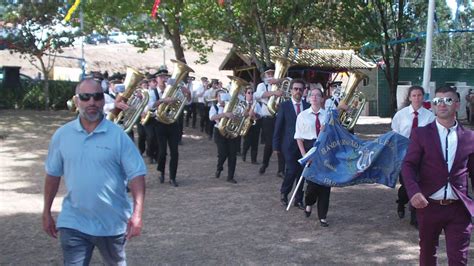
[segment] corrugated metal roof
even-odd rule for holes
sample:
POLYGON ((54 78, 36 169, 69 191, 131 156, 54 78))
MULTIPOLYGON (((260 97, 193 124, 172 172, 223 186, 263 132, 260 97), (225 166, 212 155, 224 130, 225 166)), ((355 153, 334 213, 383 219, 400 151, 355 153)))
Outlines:
MULTIPOLYGON (((293 65, 310 66, 331 69, 368 69, 375 68, 377 64, 366 61, 360 57, 352 50, 319 49, 293 49, 289 51, 288 58, 292 61, 293 65)), ((272 56, 283 56, 283 48, 279 47, 270 47, 270 52, 272 56)))
MULTIPOLYGON (((315 67, 335 71, 344 71, 354 69, 371 69, 376 67, 375 63, 365 61, 365 60, 360 57, 352 50, 322 49, 302 49, 294 48, 290 50, 288 57, 292 62, 292 66, 300 66, 315 67)), ((239 53, 234 49, 232 49, 221 64, 219 70, 232 70, 243 66, 240 65, 233 65, 236 63, 235 59, 240 59, 247 65, 249 65, 251 61, 249 55, 239 53)), ((272 46, 270 49, 271 57, 279 57, 283 56, 283 48, 272 46)))

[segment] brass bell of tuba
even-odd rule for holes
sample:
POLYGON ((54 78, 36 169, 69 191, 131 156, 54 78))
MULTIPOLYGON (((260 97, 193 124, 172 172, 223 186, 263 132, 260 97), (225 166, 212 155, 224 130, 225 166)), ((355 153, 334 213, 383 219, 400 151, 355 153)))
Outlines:
POLYGON ((368 76, 360 72, 356 71, 350 75, 348 83, 345 90, 342 93, 342 97, 340 103, 344 103, 348 106, 348 110, 342 110, 339 115, 339 119, 342 125, 349 130, 353 129, 366 103, 366 99, 365 95, 361 92, 357 90, 358 84, 368 76))
POLYGON ((194 72, 195 71, 184 63, 180 61, 171 59, 171 61, 174 65, 173 74, 171 78, 175 82, 172 85, 168 84, 165 89, 162 98, 166 98, 170 97, 176 99, 176 101, 169 104, 165 103, 161 103, 158 107, 156 111, 156 119, 161 122, 165 124, 170 124, 176 122, 179 116, 182 112, 187 102, 186 97, 182 91, 182 85, 181 83, 185 76, 190 72, 194 72))
POLYGON ((244 96, 245 88, 248 86, 248 82, 240 78, 232 76, 227 76, 231 81, 230 96, 230 100, 226 104, 224 108, 224 113, 228 112, 232 112, 234 116, 233 118, 229 118, 225 117, 220 119, 218 126, 218 130, 224 137, 229 138, 237 138, 240 134, 246 118, 245 114, 248 108, 249 108, 244 96))
MULTIPOLYGON (((246 117, 244 121, 241 129, 239 133, 240 136, 246 136, 250 129, 250 127, 256 124, 256 120, 254 120, 249 116, 247 117, 246 117)), ((257 101, 254 100, 253 104, 251 105, 247 111, 253 110, 254 109, 256 104, 257 104, 257 101)))
MULTIPOLYGON (((291 97, 290 86, 290 80, 285 80, 280 84, 272 84, 271 91, 275 91, 279 90, 283 91, 283 95, 279 97, 273 96, 270 97, 267 103, 267 107, 270 114, 273 116, 277 113, 278 107, 280 103, 290 97, 291 97)), ((285 77, 290 66, 291 66, 291 62, 289 59, 281 57, 275 57, 275 71, 274 78, 281 79, 285 77)))

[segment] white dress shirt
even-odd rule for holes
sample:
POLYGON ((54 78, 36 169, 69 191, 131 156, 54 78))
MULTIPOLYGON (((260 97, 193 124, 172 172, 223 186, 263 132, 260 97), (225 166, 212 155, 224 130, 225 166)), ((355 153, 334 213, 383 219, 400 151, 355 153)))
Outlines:
MULTIPOLYGON (((449 130, 449 135, 448 133, 448 129, 443 126, 436 121, 436 124, 440 139, 441 146, 443 155, 448 167, 448 171, 450 172, 453 164, 457 147, 458 138, 456 130, 458 125, 457 122, 449 130)), ((430 196, 430 198, 436 200, 440 200, 444 199, 445 191, 446 189, 446 199, 458 199, 457 195, 454 192, 450 183, 447 183, 447 187, 442 188, 430 196)))
MULTIPOLYGON (((411 132, 414 115, 414 110, 412 105, 403 108, 396 113, 392 120, 391 126, 394 131, 408 138, 409 138, 411 132)), ((423 107, 420 107, 417 112, 418 112, 418 127, 422 127, 427 125, 435 120, 434 114, 430 111, 423 107)))
MULTIPOLYGON (((213 119, 211 118, 216 115, 221 114, 224 112, 224 106, 216 105, 212 105, 209 110, 209 119, 213 120, 213 119)), ((218 128, 219 121, 214 121, 216 122, 214 126, 214 127, 218 128)))
POLYGON ((327 111, 321 108, 315 113, 311 107, 300 113, 297 117, 294 138, 297 139, 310 140, 314 140, 318 138, 318 136, 316 133, 316 116, 317 114, 322 127, 325 123, 327 111))
POLYGON ((271 91, 271 84, 265 83, 266 82, 263 82, 259 83, 254 94, 255 100, 259 101, 261 104, 261 109, 262 117, 271 117, 271 115, 269 111, 268 110, 267 105, 269 98, 262 98, 263 93, 268 92, 266 91, 271 91))
MULTIPOLYGON (((157 100, 156 95, 153 88, 149 88, 148 91, 149 96, 149 100, 147 106, 144 111, 152 110, 155 109, 154 105, 157 100)), ((162 94, 163 94, 159 88, 156 88, 157 91, 160 98, 161 100, 162 94)))

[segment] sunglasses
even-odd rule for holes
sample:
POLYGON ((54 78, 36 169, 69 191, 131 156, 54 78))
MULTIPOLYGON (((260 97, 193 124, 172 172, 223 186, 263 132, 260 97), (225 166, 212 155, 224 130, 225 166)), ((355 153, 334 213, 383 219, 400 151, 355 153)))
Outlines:
POLYGON ((294 87, 291 89, 295 90, 304 91, 304 88, 300 87, 294 87))
POLYGON ((81 101, 89 101, 92 97, 94 100, 95 101, 100 101, 104 99, 104 93, 100 92, 96 92, 98 93, 81 93, 77 94, 78 96, 81 101))
POLYGON ((455 102, 452 98, 448 97, 435 97, 437 98, 433 98, 432 102, 435 106, 444 103, 445 105, 449 105, 449 106, 453 104, 455 102))

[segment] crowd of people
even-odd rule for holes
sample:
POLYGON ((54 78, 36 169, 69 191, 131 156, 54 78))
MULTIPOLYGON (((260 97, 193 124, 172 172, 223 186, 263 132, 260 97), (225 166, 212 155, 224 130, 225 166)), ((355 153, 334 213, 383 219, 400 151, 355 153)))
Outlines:
MULTIPOLYGON (((178 188, 177 176, 179 159, 178 145, 182 144, 183 127, 198 128, 210 140, 214 140, 217 148, 217 164, 214 177, 220 178, 227 159, 227 182, 236 184, 235 174, 238 155, 245 162, 250 149, 250 163, 258 164, 258 145, 264 144, 259 175, 267 171, 272 153, 277 156, 276 175, 281 177, 280 200, 285 207, 289 204, 288 195, 296 188, 294 206, 302 210, 306 217, 311 217, 313 204, 317 206, 318 223, 323 227, 329 227, 328 214, 331 188, 309 181, 303 186, 295 187, 303 169, 298 160, 306 154, 324 130, 326 118, 331 111, 345 111, 349 108, 340 97, 341 82, 315 83, 299 79, 291 79, 285 101, 279 102, 277 114, 272 114, 268 103, 272 97, 281 98, 286 93, 271 88, 284 80, 274 77, 274 68, 266 68, 261 81, 256 87, 250 84, 239 97, 246 103, 245 117, 250 117, 252 124, 244 136, 230 137, 219 130, 220 120, 235 118, 235 113, 224 108, 231 98, 229 91, 219 80, 202 77, 199 82, 190 77, 182 83, 181 89, 186 101, 185 111, 173 123, 165 123, 155 118, 159 105, 177 102, 173 97, 164 97, 165 87, 175 84, 166 69, 162 67, 156 74, 147 74, 138 86, 149 95, 148 103, 136 125, 138 150, 135 148, 133 130, 128 137, 104 117, 115 108, 126 110, 130 107, 125 101, 117 101, 117 95, 124 90, 122 80, 114 79, 99 82, 85 78, 76 88, 76 105, 79 111, 78 118, 59 129, 51 139, 46 166, 45 205, 42 224, 49 235, 56 237, 59 228, 65 262, 86 262, 90 260, 93 247, 98 247, 105 261, 113 264, 125 262, 124 240, 140 234, 146 170, 144 159, 150 164, 157 164, 157 173, 148 173, 149 178, 157 177, 162 184, 166 176, 166 160, 169 153, 168 182, 178 188), (61 175, 66 179, 67 194, 57 225, 49 212, 56 193, 61 175), (131 192, 133 199, 133 210, 127 200, 127 191, 131 192)), ((432 111, 423 107, 424 91, 422 87, 414 86, 408 90, 407 106, 396 113, 392 122, 392 130, 412 140, 402 167, 396 210, 400 218, 404 218, 406 205, 410 203, 412 224, 419 228, 420 242, 420 265, 435 265, 439 233, 444 230, 447 240, 447 251, 450 265, 466 264, 471 228, 471 218, 474 214, 474 203, 467 195, 468 178, 474 178, 474 133, 463 128, 456 119, 460 98, 453 87, 442 87, 436 90, 432 111)))

